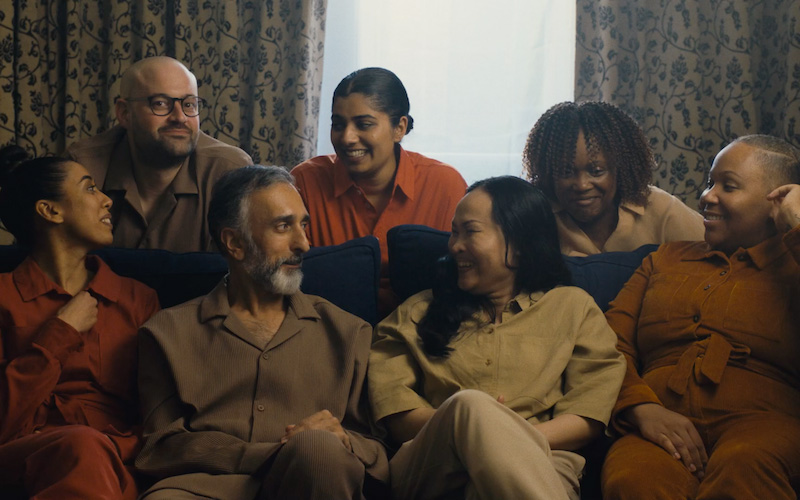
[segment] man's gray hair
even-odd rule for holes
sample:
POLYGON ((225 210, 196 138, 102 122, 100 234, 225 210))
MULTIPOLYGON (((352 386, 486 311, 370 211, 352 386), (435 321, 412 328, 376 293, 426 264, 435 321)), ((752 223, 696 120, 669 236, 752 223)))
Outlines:
POLYGON ((255 165, 240 168, 224 174, 214 185, 209 206, 207 219, 210 233, 214 242, 222 253, 226 254, 221 239, 221 231, 225 228, 232 228, 244 232, 248 236, 247 224, 249 216, 248 206, 245 202, 253 192, 280 183, 295 185, 294 177, 283 167, 255 165))

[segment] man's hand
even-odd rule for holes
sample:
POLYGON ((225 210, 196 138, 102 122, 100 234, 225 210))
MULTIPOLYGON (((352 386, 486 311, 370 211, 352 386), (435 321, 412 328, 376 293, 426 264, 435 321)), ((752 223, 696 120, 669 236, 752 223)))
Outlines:
POLYGON ((785 232, 797 226, 800 222, 800 185, 794 184, 789 184, 778 187, 767 195, 767 199, 773 202, 773 207, 770 215, 774 221, 778 231, 785 232))
POLYGON ((57 312, 57 317, 71 326, 79 332, 85 332, 91 329, 97 321, 98 308, 97 307, 97 300, 86 291, 82 291, 77 294, 57 312))
POLYGON ((331 432, 337 436, 348 450, 352 451, 352 447, 348 435, 342 427, 338 419, 335 417, 326 409, 306 417, 296 424, 286 426, 285 434, 281 440, 281 444, 285 443, 297 434, 303 431, 312 429, 325 430, 331 432))
POLYGON ((641 436, 663 448, 675 458, 681 460, 684 464, 698 479, 702 479, 708 458, 704 445, 696 429, 689 419, 682 415, 667 409, 660 405, 649 403, 635 406, 626 410, 623 418, 638 428, 641 436))

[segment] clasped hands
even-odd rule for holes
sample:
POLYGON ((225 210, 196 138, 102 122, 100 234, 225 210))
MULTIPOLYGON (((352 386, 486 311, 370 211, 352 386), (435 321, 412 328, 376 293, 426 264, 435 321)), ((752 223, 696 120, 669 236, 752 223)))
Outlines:
POLYGON ((326 409, 315 413, 301 420, 300 422, 286 426, 284 435, 281 439, 281 444, 285 444, 294 436, 303 431, 315 429, 328 431, 336 435, 347 449, 352 451, 352 446, 348 435, 343 429, 339 420, 335 417, 326 409))

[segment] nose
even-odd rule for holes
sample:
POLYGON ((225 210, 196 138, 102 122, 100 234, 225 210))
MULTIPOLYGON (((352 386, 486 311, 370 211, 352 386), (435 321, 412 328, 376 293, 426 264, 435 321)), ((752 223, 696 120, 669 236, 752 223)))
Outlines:
POLYGON ((102 202, 102 207, 108 209, 113 205, 113 201, 106 194, 101 191, 100 190, 100 195, 103 197, 102 202))
POLYGON ((173 101, 173 110, 169 113, 168 118, 173 121, 177 121, 183 123, 189 118, 185 114, 183 110, 183 104, 179 101, 173 101))
POLYGON ((463 244, 458 236, 452 233, 451 234, 448 240, 448 250, 451 255, 454 255, 458 253, 463 250, 463 244))
POLYGON ((716 192, 715 186, 707 187, 702 193, 699 200, 698 205, 699 209, 702 210, 707 206, 716 204, 718 200, 716 192))
POLYGON ((586 191, 591 189, 591 185, 590 178, 589 174, 585 171, 578 171, 573 175, 572 182, 573 189, 577 191, 586 191))
POLYGON ((295 232, 295 236, 292 242, 292 251, 299 253, 303 253, 307 252, 310 248, 310 246, 305 229, 301 225, 295 232))
POLYGON ((347 125, 344 129, 342 133, 342 141, 346 144, 353 144, 358 141, 358 137, 356 133, 355 128, 351 125, 347 125))

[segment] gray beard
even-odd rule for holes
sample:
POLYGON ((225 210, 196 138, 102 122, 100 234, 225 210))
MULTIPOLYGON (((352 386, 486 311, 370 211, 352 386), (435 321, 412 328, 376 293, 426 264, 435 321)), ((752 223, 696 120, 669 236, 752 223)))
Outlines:
POLYGON ((253 281, 261 285, 266 291, 280 295, 291 295, 297 293, 300 289, 303 277, 302 269, 297 269, 288 270, 281 267, 285 263, 298 264, 303 260, 300 256, 279 259, 274 262, 270 261, 262 251, 248 240, 248 255, 242 263, 243 267, 253 281))

